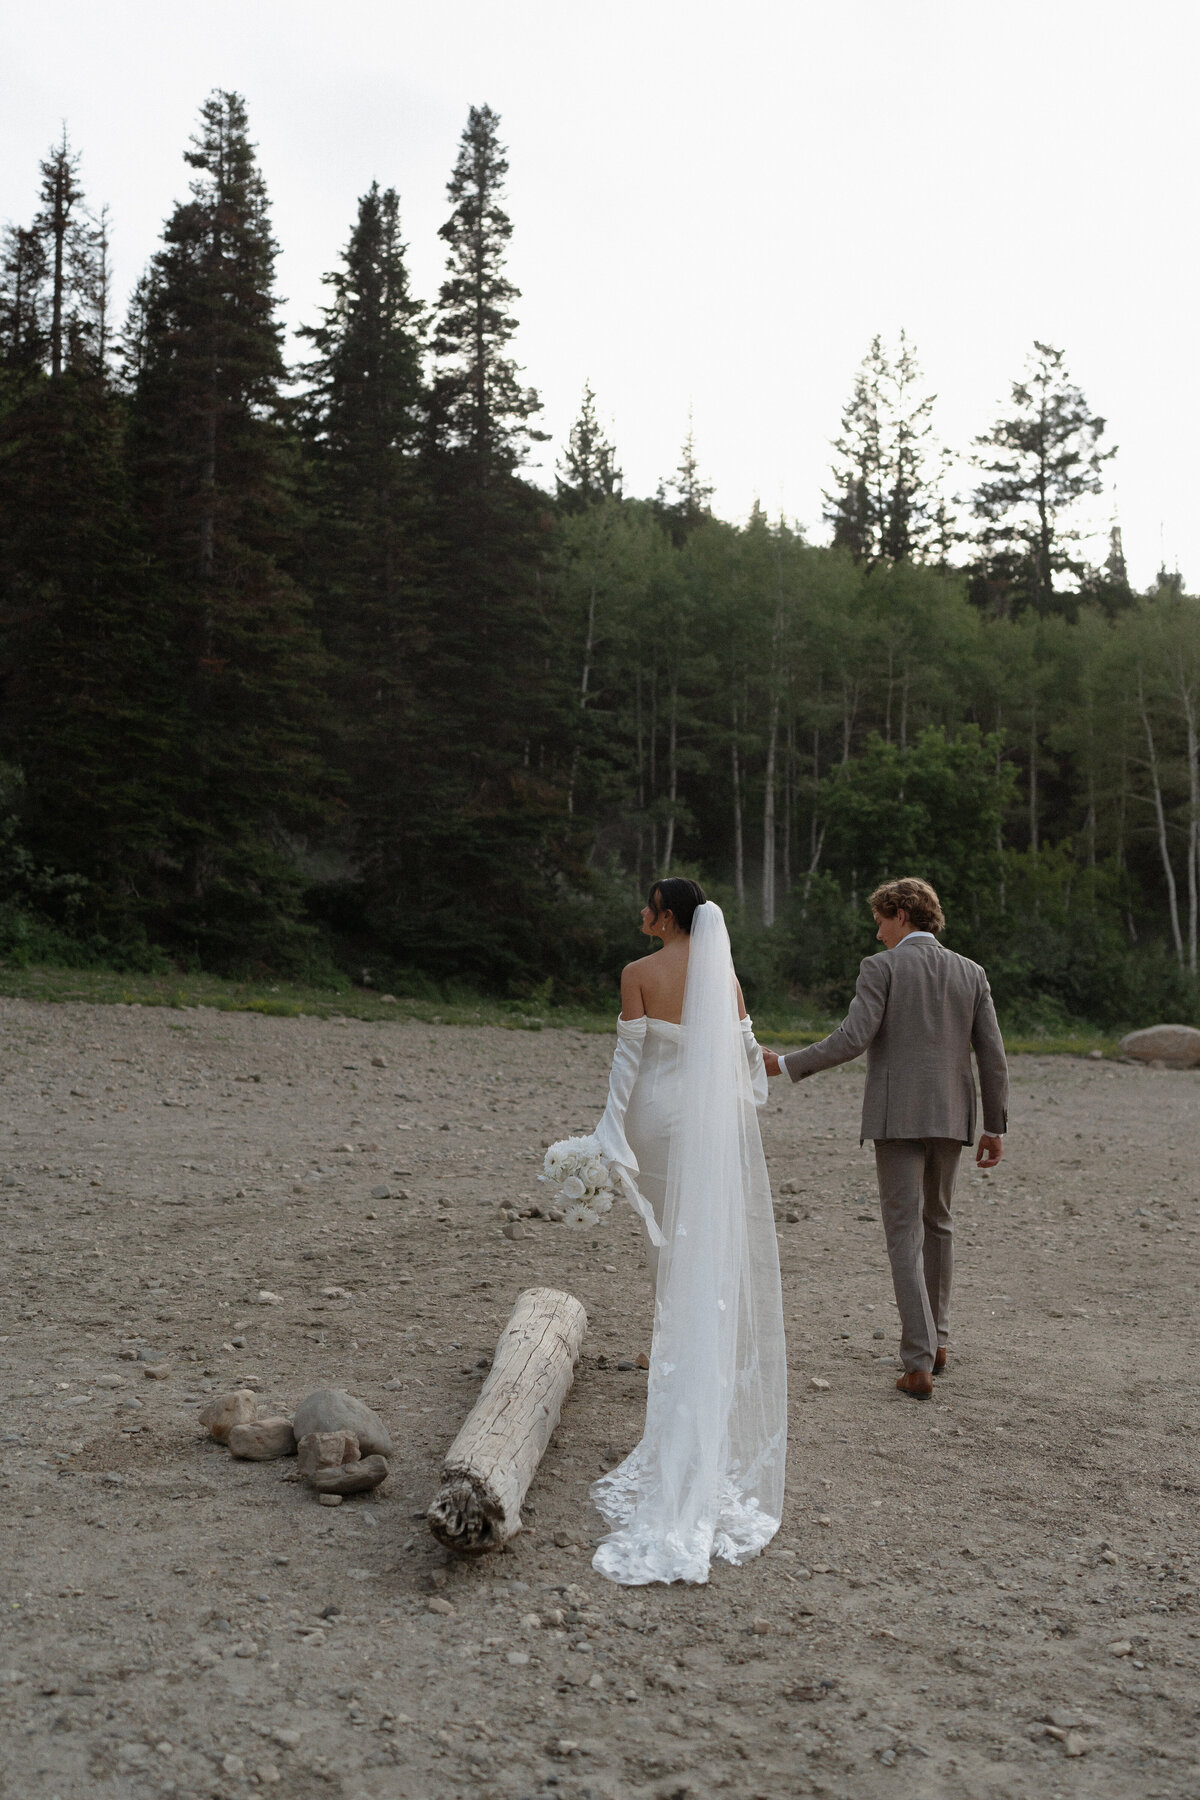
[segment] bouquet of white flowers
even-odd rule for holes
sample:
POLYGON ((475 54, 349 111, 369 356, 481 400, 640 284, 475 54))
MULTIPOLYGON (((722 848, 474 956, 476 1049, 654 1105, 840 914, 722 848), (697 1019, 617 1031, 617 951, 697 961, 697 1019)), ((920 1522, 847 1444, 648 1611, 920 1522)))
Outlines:
POLYGON ((538 1179, 555 1188, 555 1199, 564 1209, 564 1223, 576 1226, 595 1226, 611 1208, 614 1196, 609 1168, 601 1153, 598 1141, 594 1135, 572 1137, 553 1143, 545 1153, 544 1172, 538 1179))

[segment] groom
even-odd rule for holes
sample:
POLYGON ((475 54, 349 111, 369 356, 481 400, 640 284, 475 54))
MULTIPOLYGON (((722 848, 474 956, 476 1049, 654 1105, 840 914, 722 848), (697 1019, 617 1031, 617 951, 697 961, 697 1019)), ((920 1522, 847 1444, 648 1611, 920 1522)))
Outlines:
POLYGON ((974 1049, 979 1071, 983 1120, 976 1161, 981 1170, 994 1168, 1001 1159, 1007 1120, 1008 1077, 1005 1053, 984 969, 937 943, 946 922, 935 890, 922 879, 908 878, 883 883, 869 898, 885 953, 863 959, 850 1012, 837 1030, 815 1045, 779 1056, 763 1052, 768 1076, 785 1070, 794 1081, 868 1053, 860 1142, 873 1138, 883 1221, 901 1325, 901 1357, 906 1371, 895 1386, 918 1400, 932 1394, 933 1376, 945 1369, 952 1265, 951 1203, 962 1146, 973 1139, 977 1101, 969 1054, 974 1049))

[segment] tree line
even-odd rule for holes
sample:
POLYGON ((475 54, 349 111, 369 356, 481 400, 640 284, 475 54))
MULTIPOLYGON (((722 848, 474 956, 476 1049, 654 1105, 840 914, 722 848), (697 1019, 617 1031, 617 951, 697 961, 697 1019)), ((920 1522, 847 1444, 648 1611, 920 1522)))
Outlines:
POLYGON ((495 113, 472 107, 447 187, 446 277, 431 304, 411 291, 397 192, 371 185, 294 366, 285 362, 268 199, 239 95, 214 92, 184 158, 193 175, 120 324, 114 323, 107 212, 90 209, 66 134, 43 160, 38 214, 4 233, 0 276, 0 953, 314 975, 335 966, 391 987, 456 981, 581 997, 602 993, 634 947, 627 924, 635 890, 672 869, 698 873, 728 905, 750 990, 836 1005, 871 939, 862 898, 883 875, 921 871, 944 892, 954 944, 987 960, 1002 1002, 1035 1018, 1194 1016, 1200 912, 1200 642, 1195 603, 1166 571, 1147 595, 1131 591, 1115 527, 1103 567, 1083 557, 1079 509, 1102 490, 1106 433, 1054 346, 1036 343, 999 419, 975 442, 973 492, 953 496, 914 347, 874 340, 854 380, 830 467, 826 547, 758 509, 741 525, 716 518, 690 434, 675 473, 649 498, 630 497, 589 386, 547 493, 527 473, 541 405, 512 357, 518 295, 506 272, 505 154, 495 113))

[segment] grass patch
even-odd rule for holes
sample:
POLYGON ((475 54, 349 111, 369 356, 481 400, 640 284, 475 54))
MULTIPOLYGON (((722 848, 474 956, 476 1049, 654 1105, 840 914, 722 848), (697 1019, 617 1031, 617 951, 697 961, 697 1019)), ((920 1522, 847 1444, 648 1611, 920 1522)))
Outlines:
MULTIPOLYGON (((470 996, 439 1000, 401 996, 386 1001, 374 991, 349 986, 334 988, 284 982, 237 981, 203 974, 138 975, 110 971, 0 965, 0 996, 52 1003, 112 1004, 259 1013, 269 1016, 346 1017, 369 1023, 400 1019, 465 1027, 486 1025, 511 1030, 573 1029, 590 1034, 610 1034, 619 1004, 600 1010, 470 996)), ((1019 1028, 1004 1033, 1009 1054, 1115 1056, 1118 1039, 1096 1028, 1078 1025, 1039 1033, 1019 1028)), ((785 1007, 763 1007, 755 1012, 755 1033, 764 1045, 787 1050, 816 1042, 836 1026, 837 1020, 814 1020, 785 1007)))

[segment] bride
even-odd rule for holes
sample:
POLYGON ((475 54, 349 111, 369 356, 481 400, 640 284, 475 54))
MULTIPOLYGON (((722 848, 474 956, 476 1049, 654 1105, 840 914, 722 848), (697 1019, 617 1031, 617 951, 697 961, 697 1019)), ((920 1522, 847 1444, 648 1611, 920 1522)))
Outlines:
POLYGON ((661 940, 662 948, 625 968, 608 1105, 595 1134, 613 1173, 646 1224, 656 1288, 645 1433, 626 1460, 592 1486, 592 1497, 612 1529, 594 1554, 593 1567, 620 1584, 707 1580, 712 1556, 739 1564, 761 1551, 781 1522, 786 1444, 786 1373, 779 1266, 770 1190, 755 1111, 767 1097, 766 1074, 735 974, 723 914, 694 881, 670 877, 655 883, 642 914, 642 934, 661 940))

